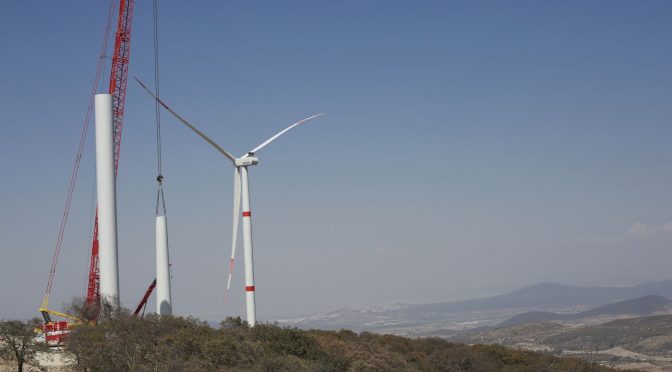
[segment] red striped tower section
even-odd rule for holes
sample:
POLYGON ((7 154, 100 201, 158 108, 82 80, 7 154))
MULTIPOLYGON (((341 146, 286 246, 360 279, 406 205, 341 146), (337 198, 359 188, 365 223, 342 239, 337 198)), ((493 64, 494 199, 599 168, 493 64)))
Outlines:
POLYGON ((245 276, 246 308, 247 320, 250 326, 254 326, 256 322, 255 287, 254 283, 253 258, 253 248, 252 235, 251 216, 249 190, 248 173, 247 165, 239 167, 241 175, 243 231, 244 258, 245 276))

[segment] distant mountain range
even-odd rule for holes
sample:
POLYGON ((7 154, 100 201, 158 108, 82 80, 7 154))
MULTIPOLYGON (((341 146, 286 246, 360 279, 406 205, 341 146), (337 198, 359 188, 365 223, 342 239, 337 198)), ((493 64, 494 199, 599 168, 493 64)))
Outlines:
POLYGON ((650 283, 627 287, 581 287, 565 285, 554 283, 544 283, 531 286, 506 294, 479 299, 462 301, 430 304, 414 307, 408 310, 416 314, 451 313, 469 311, 478 311, 511 308, 531 308, 542 309, 565 308, 577 306, 591 307, 605 305, 616 302, 648 295, 658 295, 672 299, 672 280, 650 283))
POLYGON ((532 322, 540 322, 564 320, 576 320, 604 316, 621 316, 625 315, 642 316, 652 315, 663 312, 670 312, 672 309, 672 300, 656 295, 647 295, 647 296, 636 298, 598 307, 593 309, 572 314, 563 314, 550 312, 536 311, 531 311, 516 315, 499 324, 497 327, 507 327, 532 322))
POLYGON ((655 309, 669 305, 667 298, 672 298, 672 279, 659 282, 649 283, 628 287, 581 287, 550 283, 544 283, 531 286, 506 294, 478 299, 418 305, 406 304, 399 304, 388 306, 362 307, 342 309, 326 313, 314 314, 292 319, 280 320, 280 323, 301 328, 346 329, 413 336, 422 336, 440 333, 447 336, 469 329, 497 326, 506 320, 514 323, 530 319, 537 321, 558 320, 558 312, 565 313, 572 311, 596 308, 587 312, 581 316, 596 316, 600 313, 609 314, 609 312, 626 313, 630 311, 633 315, 642 315, 656 312, 646 308, 655 309), (627 302, 632 299, 639 301, 627 302), (517 318, 512 316, 522 314, 517 318))

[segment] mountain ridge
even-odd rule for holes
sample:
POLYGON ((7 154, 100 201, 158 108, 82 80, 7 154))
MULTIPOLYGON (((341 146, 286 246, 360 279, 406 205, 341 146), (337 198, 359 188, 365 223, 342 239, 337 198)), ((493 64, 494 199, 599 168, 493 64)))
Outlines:
POLYGON ((492 327, 516 315, 527 311, 552 312, 574 312, 580 310, 585 310, 647 295, 656 295, 672 299, 672 280, 666 280, 625 287, 581 287, 548 282, 528 286, 509 293, 476 299, 428 304, 397 304, 393 306, 357 307, 345 308, 327 312, 307 314, 305 316, 279 320, 280 323, 296 326, 300 328, 345 329, 416 336, 429 335, 438 330, 446 330, 452 333, 482 327, 492 327))
POLYGON ((628 287, 585 287, 573 286, 549 282, 541 283, 530 286, 505 294, 477 299, 420 305, 409 310, 410 311, 426 313, 503 309, 504 308, 545 308, 579 306, 601 306, 620 301, 648 295, 658 295, 672 299, 672 280, 646 283, 628 287))
POLYGON ((642 297, 621 301, 573 314, 564 314, 551 312, 537 311, 532 311, 518 314, 497 325, 497 327, 507 327, 532 322, 540 322, 568 320, 577 320, 591 317, 604 316, 614 316, 629 315, 646 316, 672 309, 672 300, 658 295, 647 295, 642 297))

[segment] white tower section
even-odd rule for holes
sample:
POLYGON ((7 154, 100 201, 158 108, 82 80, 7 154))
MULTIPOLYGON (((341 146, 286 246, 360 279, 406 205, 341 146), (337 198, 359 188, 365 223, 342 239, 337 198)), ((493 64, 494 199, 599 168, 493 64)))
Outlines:
POLYGON ((156 216, 156 294, 157 314, 162 315, 172 315, 172 308, 169 261, 168 237, 167 235, 167 221, 165 215, 156 216))
POLYGON ((246 311, 248 324, 253 327, 256 322, 255 287, 254 282, 253 246, 252 237, 251 216, 249 190, 248 175, 248 170, 246 166, 239 167, 241 175, 243 231, 244 255, 245 279, 246 303, 246 311))
POLYGON ((101 298, 111 301, 118 306, 119 302, 119 280, 117 234, 116 197, 116 181, 114 155, 114 137, 112 99, 111 94, 96 94, 95 99, 95 126, 96 148, 96 175, 98 214, 99 263, 100 275, 100 292, 101 298))

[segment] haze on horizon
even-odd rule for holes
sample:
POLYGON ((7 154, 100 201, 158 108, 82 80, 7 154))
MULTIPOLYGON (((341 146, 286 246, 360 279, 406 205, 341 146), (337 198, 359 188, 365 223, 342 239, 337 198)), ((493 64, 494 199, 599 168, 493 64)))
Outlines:
MULTIPOLYGON (((671 169, 672 3, 664 1, 463 2, 435 1, 416 2, 304 1, 288 2, 160 2, 161 94, 168 104, 227 149, 239 155, 297 119, 322 111, 328 115, 286 135, 258 154, 260 162, 251 172, 258 316, 262 321, 361 304, 445 301, 505 292, 535 283, 550 281, 576 285, 627 285, 672 278, 672 174, 671 169)), ((109 4, 79 0, 66 3, 2 2, 0 8, 1 77, 0 196, 0 318, 34 316, 42 299, 109 4)), ((162 118, 165 187, 173 279, 174 312, 212 320, 244 314, 242 253, 238 258, 230 302, 223 301, 230 247, 232 171, 223 158, 164 112, 162 118)), ((121 294, 124 305, 133 308, 154 276, 155 131, 153 102, 136 83, 129 81, 118 189, 121 294)), ((84 293, 90 249, 94 171, 91 129, 50 304, 54 307, 84 293)), ((153 82, 151 2, 136 2, 129 75, 153 82)))

